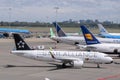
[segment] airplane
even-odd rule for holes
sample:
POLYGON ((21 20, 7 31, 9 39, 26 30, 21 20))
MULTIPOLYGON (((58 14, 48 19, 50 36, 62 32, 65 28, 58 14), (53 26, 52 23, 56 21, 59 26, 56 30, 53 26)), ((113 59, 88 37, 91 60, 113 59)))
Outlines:
POLYGON ((13 36, 15 43, 16 49, 12 50, 11 53, 11 54, 15 54, 15 55, 24 57, 29 58, 35 60, 43 61, 56 62, 62 63, 62 65, 63 69, 66 65, 67 64, 68 64, 72 67, 77 68, 82 68, 83 64, 89 62, 89 63, 93 63, 97 64, 98 69, 100 66, 100 64, 109 64, 113 62, 113 59, 106 54, 99 52, 94 52, 90 51, 92 52, 82 51, 62 51, 58 50, 60 51, 50 50, 35 50, 31 49, 28 45, 22 38, 19 34, 15 34, 14 32, 13 36))
POLYGON ((120 44, 108 43, 101 43, 89 30, 85 27, 87 26, 80 26, 84 36, 86 43, 87 44, 85 48, 87 48, 85 49, 92 51, 90 50, 95 51, 97 51, 107 53, 118 54, 120 57, 120 44))
POLYGON ((58 34, 58 36, 55 36, 54 32, 53 32, 52 28, 50 28, 50 39, 51 39, 57 42, 57 43, 66 43, 66 44, 70 44, 70 45, 78 45, 78 44, 85 45, 86 44, 83 37, 80 37, 80 36, 78 37, 78 36, 68 36, 68 35, 66 35, 66 33, 63 33, 62 36, 61 33, 57 33, 58 34), (61 36, 60 36, 61 35, 61 36))
POLYGON ((99 36, 103 37, 104 38, 109 38, 120 39, 120 33, 110 33, 104 28, 102 24, 98 24, 98 25, 100 32, 99 36))
POLYGON ((12 35, 12 33, 18 33, 27 37, 31 32, 28 30, 17 29, 9 28, 0 28, 0 34, 4 36, 5 37, 11 37, 12 35))
MULTIPOLYGON (((58 36, 55 36, 54 32, 53 31, 51 27, 50 30, 50 36, 51 34, 50 39, 51 39, 57 42, 57 43, 61 43, 60 42, 72 45, 82 45, 80 46, 85 45, 86 45, 86 43, 83 36, 70 36, 66 35, 66 34, 59 25, 55 22, 53 23, 54 25, 58 36)), ((102 38, 98 38, 101 42, 106 43, 119 43, 120 45, 120 39, 110 39, 102 38)))

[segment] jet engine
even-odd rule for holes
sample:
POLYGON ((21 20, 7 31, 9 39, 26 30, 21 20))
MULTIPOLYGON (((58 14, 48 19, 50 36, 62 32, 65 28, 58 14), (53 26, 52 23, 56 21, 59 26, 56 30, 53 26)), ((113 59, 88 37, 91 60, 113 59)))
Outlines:
POLYGON ((59 43, 59 41, 56 42, 59 43))
POLYGON ((114 51, 114 54, 118 54, 119 58, 120 57, 120 53, 119 53, 118 49, 114 49, 113 53, 114 51))
POLYGON ((118 50, 116 49, 114 49, 114 53, 117 54, 118 54, 118 50))
POLYGON ((9 37, 9 34, 7 33, 3 33, 3 36, 8 37, 9 37))
POLYGON ((79 45, 79 42, 76 42, 73 44, 78 45, 79 45))
POLYGON ((76 49, 84 50, 87 50, 87 47, 84 45, 78 45, 77 44, 76 49))
POLYGON ((83 64, 83 61, 79 60, 74 61, 72 62, 72 66, 75 68, 82 68, 83 64))
POLYGON ((3 36, 8 37, 12 37, 13 32, 12 34, 12 32, 8 33, 3 33, 3 36))

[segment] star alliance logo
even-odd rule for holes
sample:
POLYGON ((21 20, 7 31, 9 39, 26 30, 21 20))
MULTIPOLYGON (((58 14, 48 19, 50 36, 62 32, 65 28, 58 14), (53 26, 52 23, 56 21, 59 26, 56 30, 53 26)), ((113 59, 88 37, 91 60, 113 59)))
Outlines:
POLYGON ((24 48, 25 43, 21 41, 20 40, 18 44, 17 42, 18 48, 24 48))

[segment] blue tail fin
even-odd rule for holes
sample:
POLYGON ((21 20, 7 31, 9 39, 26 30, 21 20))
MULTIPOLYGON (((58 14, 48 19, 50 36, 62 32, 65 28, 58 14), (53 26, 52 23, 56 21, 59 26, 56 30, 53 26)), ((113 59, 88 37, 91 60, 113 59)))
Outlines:
POLYGON ((87 45, 95 44, 99 44, 101 42, 99 42, 97 38, 96 40, 96 38, 85 26, 81 26, 81 29, 83 33, 85 40, 87 45))
POLYGON ((53 23, 56 29, 57 33, 57 34, 59 37, 63 37, 67 35, 65 33, 60 26, 55 22, 53 23))

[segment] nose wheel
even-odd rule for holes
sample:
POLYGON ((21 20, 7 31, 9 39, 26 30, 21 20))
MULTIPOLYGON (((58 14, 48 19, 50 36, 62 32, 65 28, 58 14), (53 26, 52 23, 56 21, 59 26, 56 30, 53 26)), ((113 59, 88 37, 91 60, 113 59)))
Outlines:
POLYGON ((97 68, 100 68, 100 64, 97 64, 97 68))

